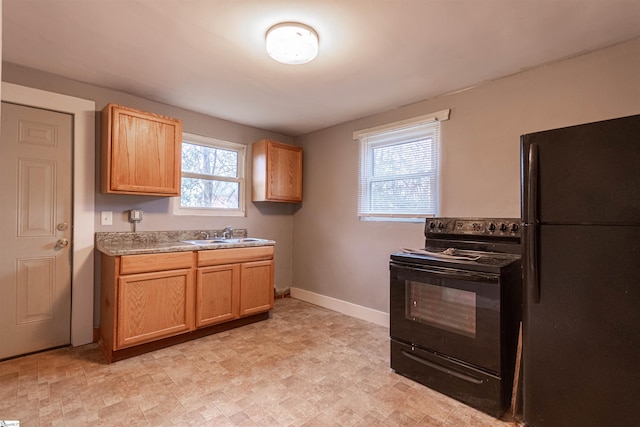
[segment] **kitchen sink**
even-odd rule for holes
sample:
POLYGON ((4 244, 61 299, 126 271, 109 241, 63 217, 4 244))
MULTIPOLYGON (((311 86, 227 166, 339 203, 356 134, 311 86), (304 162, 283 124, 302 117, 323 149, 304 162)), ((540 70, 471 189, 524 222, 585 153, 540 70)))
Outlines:
POLYGON ((240 243, 263 242, 268 242, 264 239, 254 238, 232 238, 228 239, 218 238, 212 238, 210 239, 190 240, 186 240, 182 242, 198 245, 219 244, 236 244, 240 243))

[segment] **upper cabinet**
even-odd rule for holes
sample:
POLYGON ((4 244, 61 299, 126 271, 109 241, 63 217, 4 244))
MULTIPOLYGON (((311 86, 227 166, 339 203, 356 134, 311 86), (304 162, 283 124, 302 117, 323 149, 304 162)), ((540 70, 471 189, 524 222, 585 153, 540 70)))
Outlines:
POLYGON ((129 194, 163 196, 180 196, 182 124, 180 120, 109 103, 102 111, 101 118, 101 192, 106 193, 129 194))
POLYGON ((270 140, 260 140, 252 144, 252 201, 290 202, 296 203, 302 201, 302 148, 270 140))

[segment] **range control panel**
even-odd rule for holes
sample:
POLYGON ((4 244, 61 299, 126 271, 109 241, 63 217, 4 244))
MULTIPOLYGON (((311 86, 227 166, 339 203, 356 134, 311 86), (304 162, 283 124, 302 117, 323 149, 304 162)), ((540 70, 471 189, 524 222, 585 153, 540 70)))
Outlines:
POLYGON ((486 236, 490 235, 499 236, 507 236, 520 237, 520 218, 427 218, 425 225, 425 235, 434 234, 473 235, 481 235, 486 236))

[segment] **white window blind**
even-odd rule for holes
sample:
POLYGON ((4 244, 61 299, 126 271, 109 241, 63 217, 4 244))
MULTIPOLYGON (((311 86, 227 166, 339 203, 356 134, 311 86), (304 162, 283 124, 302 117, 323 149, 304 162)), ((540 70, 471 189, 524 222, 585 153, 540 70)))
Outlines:
POLYGON ((364 220, 409 220, 436 215, 438 207, 440 148, 440 122, 449 118, 449 109, 437 113, 361 131, 354 133, 354 139, 360 140, 360 177, 358 197, 358 216, 364 220))

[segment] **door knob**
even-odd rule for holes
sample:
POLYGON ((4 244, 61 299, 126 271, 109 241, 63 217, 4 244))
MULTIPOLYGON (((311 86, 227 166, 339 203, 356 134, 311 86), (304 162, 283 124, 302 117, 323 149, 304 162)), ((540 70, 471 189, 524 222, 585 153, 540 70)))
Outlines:
POLYGON ((59 249, 67 247, 69 244, 69 240, 65 238, 61 238, 63 239, 59 239, 56 244, 56 249, 59 249))
POLYGON ((63 223, 59 223, 56 228, 60 231, 66 231, 68 228, 68 223, 64 222, 63 223))

